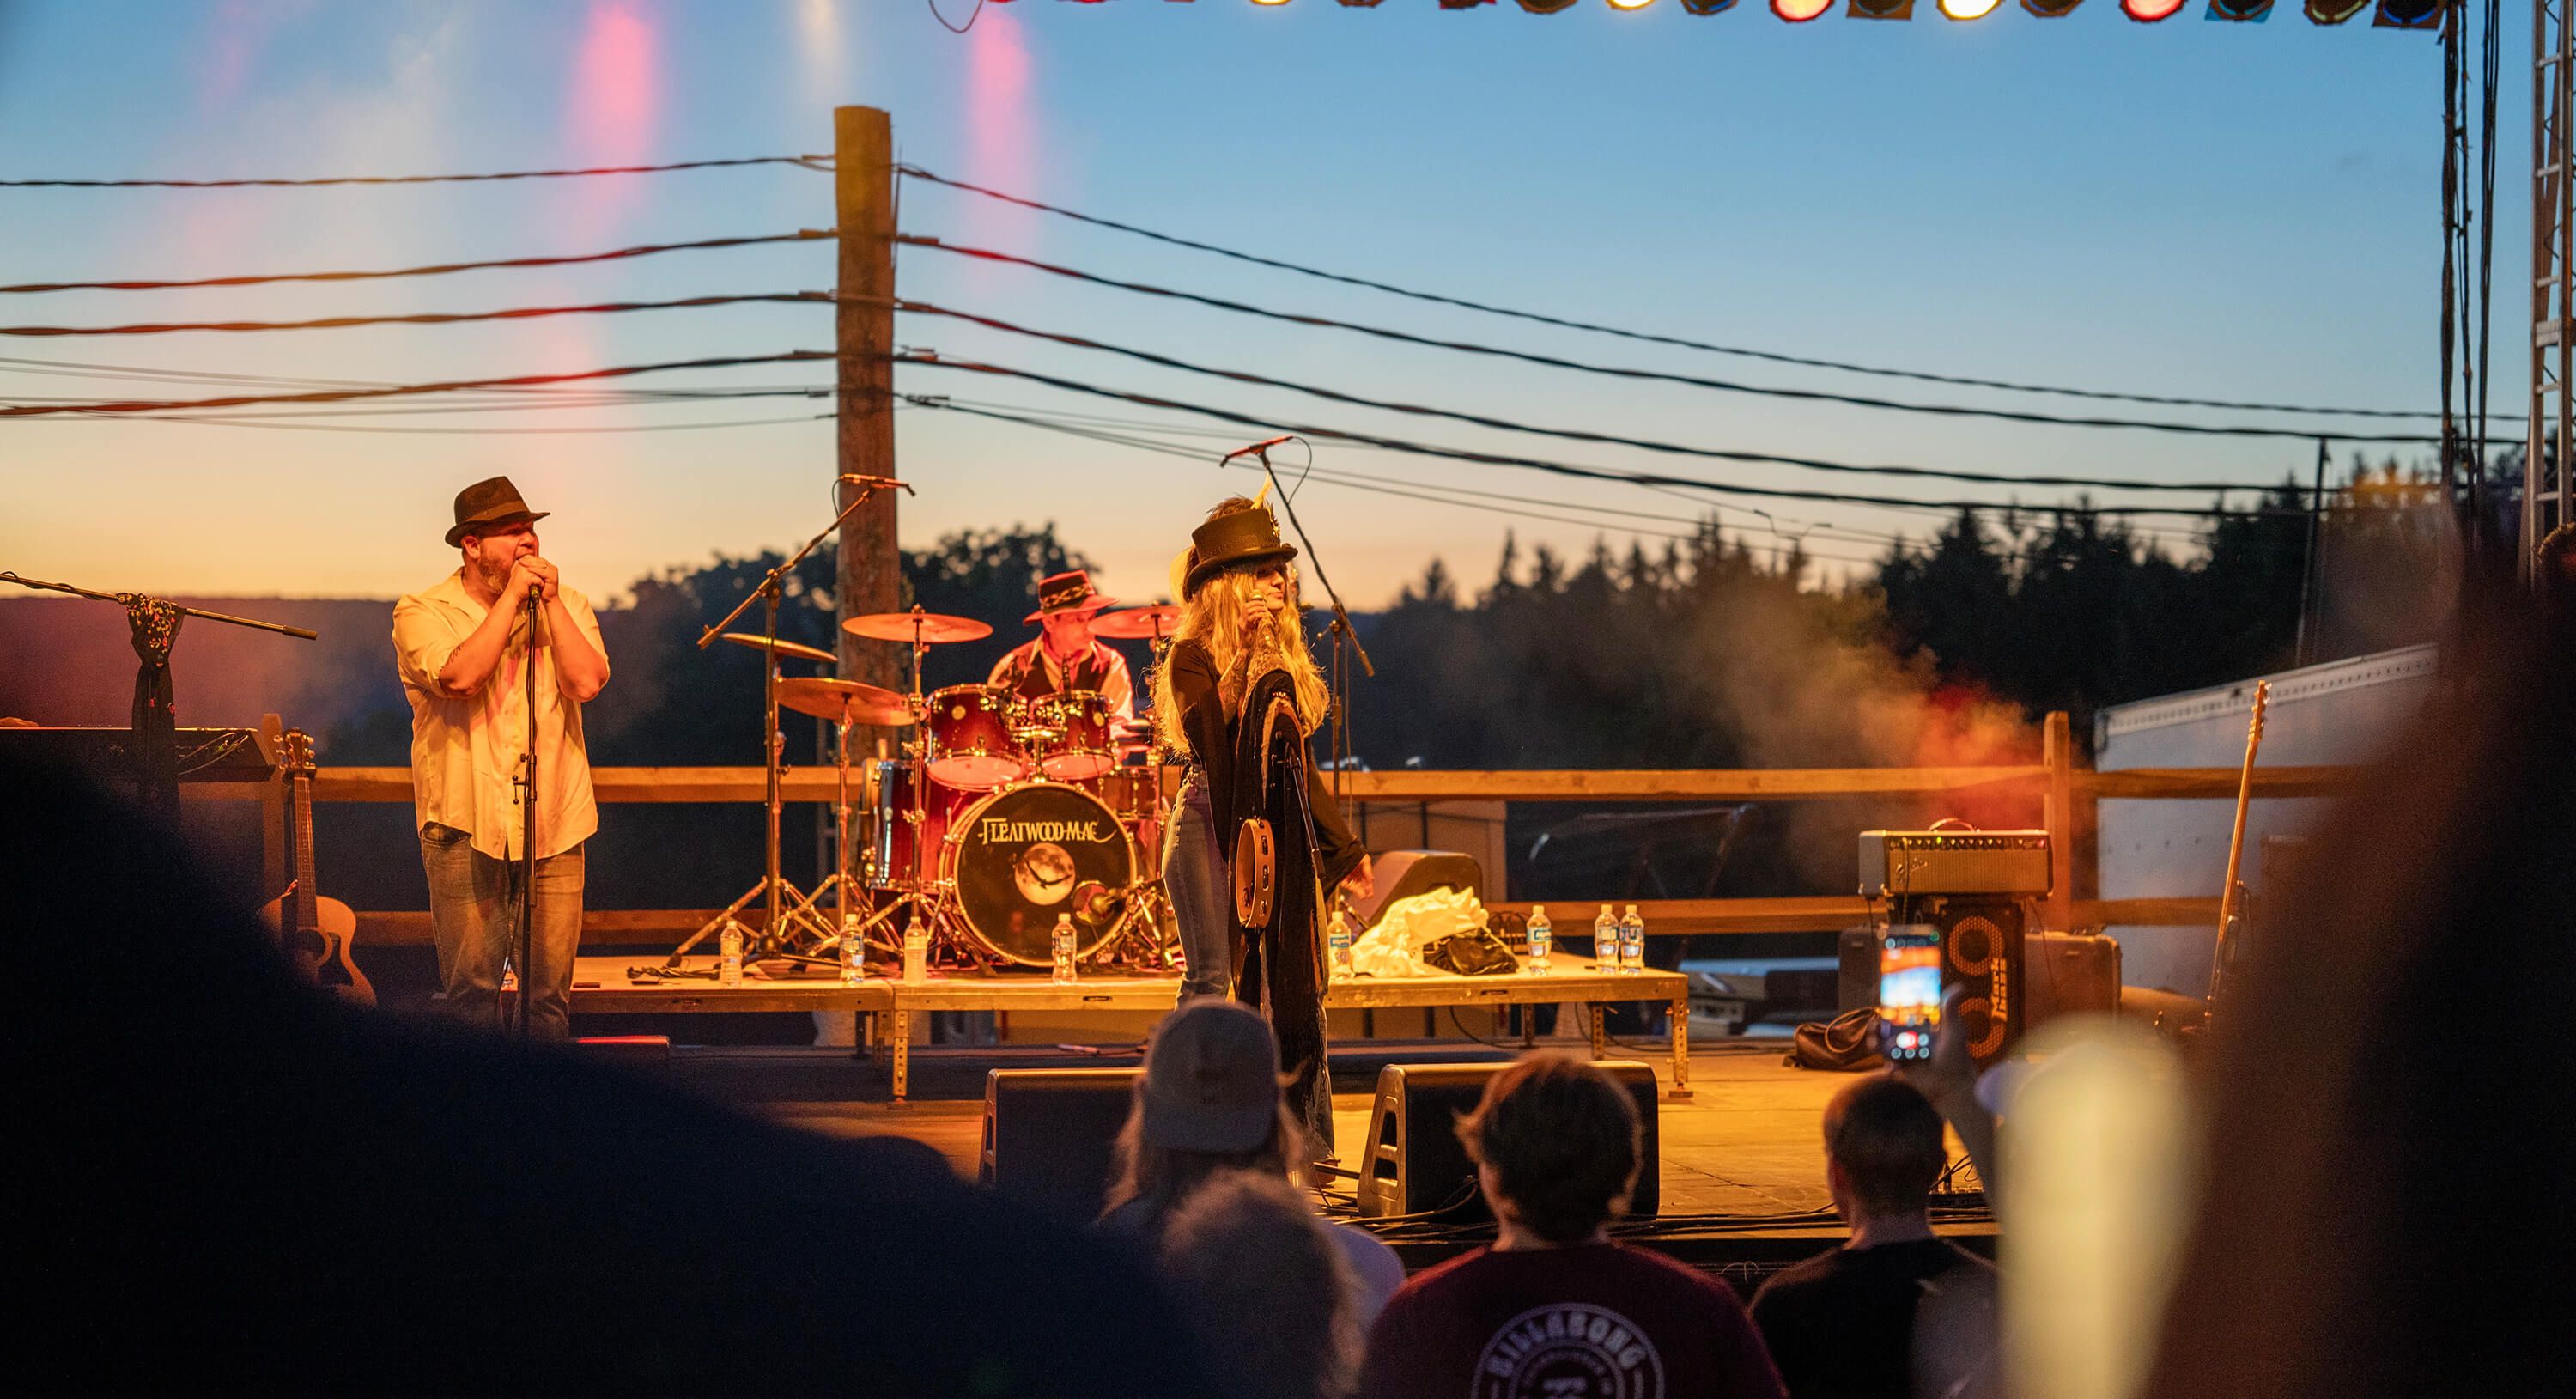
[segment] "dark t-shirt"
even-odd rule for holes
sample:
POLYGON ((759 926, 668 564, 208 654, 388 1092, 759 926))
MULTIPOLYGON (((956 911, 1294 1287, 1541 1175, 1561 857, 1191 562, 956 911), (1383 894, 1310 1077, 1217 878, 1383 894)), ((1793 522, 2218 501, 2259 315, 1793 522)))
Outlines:
POLYGON ((1947 1241, 1935 1239, 1881 1245, 1864 1249, 1840 1248, 1790 1267, 1763 1284, 1752 1302, 1753 1315, 1793 1399, 1905 1399, 1911 1392, 1911 1361, 1916 1310, 1930 1280, 1959 1267, 1991 1271, 1991 1264, 1947 1241))
POLYGON ((1481 1248, 1414 1277, 1391 1300, 1371 1334, 1359 1399, 1778 1399, 1784 1390, 1743 1307, 1724 1285, 1656 1253, 1605 1242, 1555 1249, 1500 1252, 1481 1248))

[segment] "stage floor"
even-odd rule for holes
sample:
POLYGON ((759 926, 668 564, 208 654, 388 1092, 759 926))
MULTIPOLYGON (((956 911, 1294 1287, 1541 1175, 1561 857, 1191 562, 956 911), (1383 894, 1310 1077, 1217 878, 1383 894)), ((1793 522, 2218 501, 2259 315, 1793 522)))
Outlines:
MULTIPOLYGON (((1785 1040, 1719 1041, 1690 1053, 1693 1098, 1659 1104, 1662 1211, 1667 1216, 1733 1216, 1744 1233, 1755 1216, 1798 1214, 1828 1208, 1819 1122, 1824 1103, 1851 1076, 1785 1067, 1785 1040)), ((1070 1055, 1046 1046, 975 1050, 915 1049, 913 1061, 917 1098, 902 1105, 885 1100, 885 1067, 851 1059, 847 1050, 702 1048, 675 1050, 675 1066, 683 1082, 757 1112, 818 1132, 843 1136, 900 1135, 937 1149, 967 1179, 976 1174, 980 1141, 982 1075, 991 1067, 1133 1066, 1133 1054, 1070 1055)), ((1466 1042, 1379 1041, 1337 1048, 1336 1130, 1343 1161, 1354 1161, 1366 1136, 1371 1062, 1386 1057, 1417 1063, 1501 1057, 1483 1046, 1466 1042)), ((1660 1079, 1671 1071, 1660 1044, 1610 1050, 1612 1055, 1650 1063, 1660 1079)), ((1582 1057, 1588 1048, 1582 1040, 1559 1038, 1541 1043, 1582 1057)), ((1816 1232, 1812 1220, 1785 1227, 1802 1237, 1816 1232)))

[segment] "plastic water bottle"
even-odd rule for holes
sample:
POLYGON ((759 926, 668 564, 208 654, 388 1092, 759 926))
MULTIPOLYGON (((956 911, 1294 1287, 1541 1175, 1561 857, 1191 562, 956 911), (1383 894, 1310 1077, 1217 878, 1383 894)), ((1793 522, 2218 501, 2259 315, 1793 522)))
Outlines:
POLYGON ((1328 928, 1328 973, 1331 980, 1337 982, 1351 980, 1355 974, 1352 955, 1353 941, 1351 924, 1346 912, 1336 910, 1330 920, 1328 928))
POLYGON ((1603 903, 1594 924, 1593 961, 1596 970, 1616 973, 1620 967, 1619 935, 1618 922, 1609 903, 1603 903))
POLYGON ((728 988, 738 988, 742 983, 744 948, 744 932, 738 923, 729 917, 719 933, 719 985, 728 988))
POLYGON ((842 920, 839 951, 842 985, 858 986, 864 978, 863 950, 859 918, 853 913, 844 913, 842 920))
POLYGON ((1060 913, 1052 931, 1053 981, 1057 984, 1073 983, 1077 980, 1076 959, 1076 934, 1069 913, 1060 913))
POLYGON ((926 979, 927 933, 916 908, 906 926, 903 943, 902 977, 907 984, 918 984, 926 979))
POLYGON ((1621 974, 1630 975, 1641 974, 1644 968, 1644 922, 1636 905, 1632 903, 1627 905, 1619 926, 1621 974))
POLYGON ((1527 942, 1524 972, 1530 975, 1545 975, 1549 972, 1552 949, 1552 926, 1543 905, 1534 905, 1527 924, 1527 942))

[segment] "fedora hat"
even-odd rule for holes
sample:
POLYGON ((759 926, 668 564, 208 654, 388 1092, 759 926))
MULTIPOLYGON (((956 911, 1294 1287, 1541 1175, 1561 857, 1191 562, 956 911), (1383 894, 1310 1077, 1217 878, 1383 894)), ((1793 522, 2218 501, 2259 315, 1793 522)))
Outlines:
POLYGON ((1025 618, 1025 622, 1033 624, 1048 616, 1095 613, 1113 605, 1115 600, 1096 591, 1086 570, 1076 569, 1048 576, 1037 584, 1038 609, 1025 618))
POLYGON ((1297 550, 1282 541, 1274 515, 1264 506, 1256 506, 1219 515, 1194 528, 1191 547, 1183 557, 1182 595, 1185 600, 1209 579, 1224 570, 1297 557, 1297 550))
POLYGON ((457 494, 454 504, 455 523, 444 536, 448 547, 458 547, 466 533, 481 533, 502 525, 540 520, 551 512, 536 512, 529 509, 516 488, 506 476, 497 476, 469 485, 457 494))

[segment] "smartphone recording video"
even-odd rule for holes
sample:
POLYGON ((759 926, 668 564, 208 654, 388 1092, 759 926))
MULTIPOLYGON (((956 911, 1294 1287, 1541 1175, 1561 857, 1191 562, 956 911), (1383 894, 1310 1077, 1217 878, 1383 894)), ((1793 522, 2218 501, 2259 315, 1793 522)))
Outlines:
POLYGON ((1882 942, 1878 1014, 1881 1021, 1881 1052, 1889 1061, 1917 1061, 1930 1059, 1941 1008, 1941 954, 1939 929, 1928 925, 1901 925, 1889 928, 1882 942))

